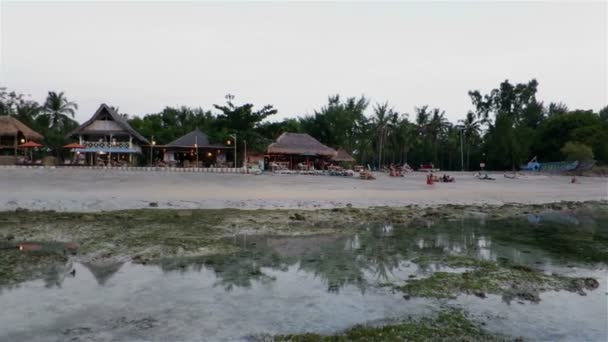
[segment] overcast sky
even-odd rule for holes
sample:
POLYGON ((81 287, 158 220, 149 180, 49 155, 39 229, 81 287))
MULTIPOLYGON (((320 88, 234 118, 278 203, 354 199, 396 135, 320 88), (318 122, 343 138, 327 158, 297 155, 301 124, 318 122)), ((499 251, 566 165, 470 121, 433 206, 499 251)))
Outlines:
POLYGON ((504 80, 523 83, 535 77, 540 83, 539 99, 546 102, 562 101, 572 108, 599 109, 607 104, 607 2, 571 3, 291 3, 146 3, 142 2, 30 3, 0 1, 1 37, 1 64, 0 85, 28 94, 42 102, 48 90, 62 91, 80 106, 76 119, 88 120, 100 103, 110 104, 131 115, 159 112, 164 106, 185 105, 211 109, 213 103, 222 103, 227 92, 236 95, 236 102, 251 102, 257 105, 273 104, 280 112, 274 119, 311 113, 326 103, 328 95, 357 96, 364 94, 376 102, 389 101, 399 112, 412 112, 414 106, 428 105, 445 109, 450 121, 460 120, 471 107, 468 90, 477 89, 487 92, 504 80))

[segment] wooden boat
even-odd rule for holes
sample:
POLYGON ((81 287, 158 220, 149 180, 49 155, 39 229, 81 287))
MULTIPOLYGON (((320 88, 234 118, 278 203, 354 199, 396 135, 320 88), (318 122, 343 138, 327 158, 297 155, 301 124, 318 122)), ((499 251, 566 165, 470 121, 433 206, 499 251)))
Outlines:
POLYGON ((557 162, 539 163, 536 156, 526 164, 519 167, 523 171, 546 172, 567 172, 575 170, 579 165, 579 161, 563 161, 557 162))

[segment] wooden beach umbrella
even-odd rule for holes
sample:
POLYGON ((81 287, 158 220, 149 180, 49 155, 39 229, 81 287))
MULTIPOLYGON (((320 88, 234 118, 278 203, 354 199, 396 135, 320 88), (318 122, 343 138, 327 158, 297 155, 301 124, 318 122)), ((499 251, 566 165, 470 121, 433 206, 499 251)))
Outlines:
POLYGON ((85 148, 85 146, 78 143, 72 143, 65 145, 62 147, 69 149, 80 149, 85 148))
POLYGON ((32 149, 35 148, 44 146, 40 144, 33 141, 29 141, 22 144, 18 145, 18 148, 30 149, 30 160, 33 160, 33 154, 32 149))
POLYGON ((32 148, 40 147, 44 146, 40 144, 33 141, 28 141, 28 142, 18 145, 19 148, 32 148))
MULTIPOLYGON (((70 143, 68 144, 63 146, 64 148, 72 150, 75 149, 81 149, 86 148, 85 146, 78 143, 70 143)), ((74 154, 72 157, 74 159, 76 159, 74 154)), ((75 154, 79 152, 74 152, 75 154)))

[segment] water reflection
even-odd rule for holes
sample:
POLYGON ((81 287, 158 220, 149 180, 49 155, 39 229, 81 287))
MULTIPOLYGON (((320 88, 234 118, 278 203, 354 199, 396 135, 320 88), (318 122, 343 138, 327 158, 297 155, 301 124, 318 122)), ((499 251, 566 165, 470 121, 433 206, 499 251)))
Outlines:
MULTIPOLYGON (((6 288, 0 295, 0 306, 13 308, 0 312, 0 340, 202 340, 238 340, 255 333, 336 332, 358 323, 427 314, 439 306, 433 299, 415 298, 405 301, 400 294, 380 285, 385 282, 401 283, 410 277, 427 275, 440 269, 437 264, 419 265, 410 261, 418 257, 448 253, 469 255, 490 260, 508 259, 513 262, 560 273, 577 272, 600 279, 602 288, 584 297, 567 292, 546 292, 540 304, 532 306, 513 304, 507 310, 497 295, 484 299, 463 295, 452 302, 480 315, 509 315, 509 320, 497 319, 487 322, 494 330, 538 340, 583 338, 597 340, 605 336, 605 282, 594 268, 606 268, 608 240, 608 219, 599 217, 577 216, 578 222, 547 220, 531 223, 526 219, 494 221, 465 220, 433 223, 421 222, 405 226, 383 222, 350 235, 334 234, 290 237, 284 236, 237 236, 230 239, 238 248, 233 254, 200 257, 164 259, 147 266, 118 262, 112 263, 90 262, 79 264, 61 260, 24 279, 20 288, 6 288), (523 324, 526 328, 522 334, 518 327, 523 324), (69 274, 72 268, 76 271, 74 278, 69 274), (536 326, 525 325, 534 321, 536 326)), ((39 267, 44 259, 27 259, 29 263, 18 266, 24 269, 34 260, 39 267)))
MULTIPOLYGON (((213 271, 217 278, 216 285, 228 291, 238 287, 249 288, 254 282, 271 283, 275 278, 268 270, 283 271, 294 264, 298 270, 312 274, 323 282, 329 292, 336 293, 347 284, 354 285, 363 293, 369 285, 400 279, 411 274, 411 269, 404 274, 404 264, 419 255, 464 254, 488 260, 499 260, 532 266, 544 265, 552 270, 580 264, 591 266, 605 265, 608 257, 608 218, 587 215, 575 216, 554 212, 538 215, 531 221, 529 215, 526 219, 485 221, 469 220, 438 222, 431 225, 426 221, 407 226, 395 225, 389 222, 369 226, 356 234, 350 235, 333 234, 305 236, 235 236, 229 240, 240 248, 232 254, 200 257, 161 259, 158 264, 164 272, 188 272, 206 269, 213 271)), ((1 250, 5 267, 30 276, 18 278, 22 281, 38 278, 44 279, 47 287, 60 286, 63 280, 70 273, 71 265, 66 259, 48 251, 25 254, 15 250, 1 250)), ((93 274, 99 285, 104 286, 112 276, 121 269, 123 262, 85 262, 84 266, 93 274)), ((438 269, 437 265, 420 265, 416 272, 422 274, 428 274, 438 269)), ((0 289, 9 285, 0 283, 0 289)))
MULTIPOLYGON (((238 287, 250 287, 254 281, 271 282, 274 277, 266 273, 270 270, 280 271, 294 265, 301 271, 313 274, 327 286, 327 291, 337 293, 345 284, 355 285, 362 293, 370 285, 402 279, 412 273, 403 274, 404 265, 410 260, 421 255, 464 254, 487 260, 506 261, 536 267, 543 264, 549 271, 559 271, 578 263, 591 267, 601 267, 607 260, 607 231, 603 224, 607 222, 604 218, 590 219, 586 216, 585 220, 543 221, 531 225, 526 219, 487 221, 483 224, 474 220, 440 222, 428 227, 398 226, 388 223, 372 225, 354 235, 335 234, 291 237, 283 236, 237 236, 230 240, 240 248, 237 252, 227 255, 218 255, 205 257, 168 259, 160 261, 161 268, 166 272, 208 269, 213 271, 219 280, 218 284, 229 290, 238 287)), ((417 273, 428 274, 442 268, 437 265, 418 265, 417 273)))

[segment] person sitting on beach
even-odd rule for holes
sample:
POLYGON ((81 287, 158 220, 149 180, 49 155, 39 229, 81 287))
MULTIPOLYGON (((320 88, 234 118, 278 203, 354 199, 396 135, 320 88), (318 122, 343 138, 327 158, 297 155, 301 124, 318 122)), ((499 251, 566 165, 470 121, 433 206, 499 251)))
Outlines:
POLYGON ((443 182, 454 182, 454 178, 449 176, 450 175, 443 174, 442 179, 443 182))

